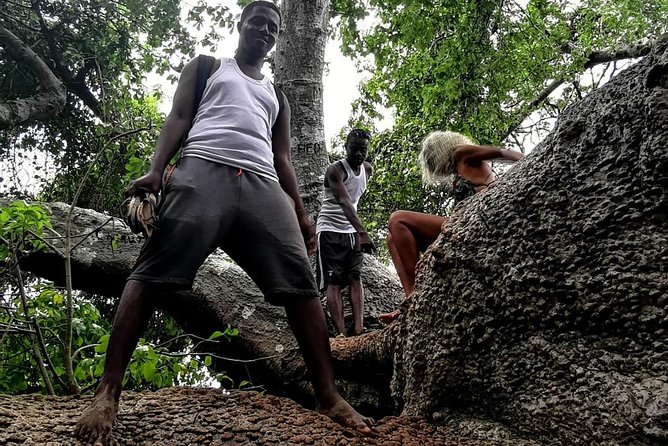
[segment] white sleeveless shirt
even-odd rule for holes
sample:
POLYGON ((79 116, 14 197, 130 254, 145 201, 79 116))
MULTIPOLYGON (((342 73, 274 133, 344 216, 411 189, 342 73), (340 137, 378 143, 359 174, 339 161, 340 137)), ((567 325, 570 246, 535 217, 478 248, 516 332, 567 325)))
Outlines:
MULTIPOLYGON (((342 208, 335 198, 330 188, 326 187, 324 193, 324 198, 321 209, 318 215, 316 227, 316 232, 319 233, 323 231, 342 233, 353 233, 357 232, 345 215, 342 208)), ((366 170, 364 165, 360 165, 360 173, 356 176, 347 161, 344 159, 339 162, 345 171, 347 177, 343 183, 350 197, 354 209, 357 210, 357 206, 360 198, 366 189, 367 183, 366 170)))
POLYGON ((243 169, 278 182, 278 177, 274 166, 272 144, 272 128, 279 112, 279 103, 272 83, 265 77, 261 80, 253 79, 242 72, 234 58, 222 58, 220 67, 209 77, 198 109, 184 146, 182 156, 190 156, 243 169))

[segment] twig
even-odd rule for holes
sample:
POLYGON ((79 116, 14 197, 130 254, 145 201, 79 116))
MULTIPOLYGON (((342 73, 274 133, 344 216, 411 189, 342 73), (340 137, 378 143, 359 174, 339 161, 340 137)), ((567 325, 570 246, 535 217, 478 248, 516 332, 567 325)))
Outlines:
POLYGON ((86 234, 82 240, 81 240, 75 245, 71 248, 71 251, 73 251, 92 235, 108 224, 108 223, 114 219, 114 217, 109 217, 106 221, 97 227, 86 234))
POLYGON ((263 357, 251 359, 243 360, 245 359, 231 358, 217 355, 212 353, 204 352, 197 352, 177 353, 161 352, 160 355, 171 357, 199 356, 210 356, 214 358, 230 362, 245 364, 249 364, 264 361, 275 358, 281 357, 283 355, 274 355, 263 357))
POLYGON ((35 333, 38 339, 39 344, 41 347, 48 366, 51 371, 53 376, 63 388, 66 388, 66 384, 58 374, 52 361, 51 360, 47 350, 46 349, 46 345, 42 336, 40 328, 35 320, 34 325, 35 333))
MULTIPOLYGON (((39 345, 39 340, 34 332, 30 337, 32 346, 33 355, 44 380, 49 395, 56 395, 42 358, 41 351, 46 350, 44 345, 39 345)), ((16 256, 16 252, 12 252, 12 257, 16 264, 14 269, 14 273, 19 291, 24 312, 26 319, 31 320, 28 310, 27 297, 25 291, 23 280, 20 269, 18 265, 18 259, 16 256)), ((34 325, 37 322, 32 321, 34 325)))
POLYGON ((73 393, 79 393, 80 390, 74 378, 74 373, 72 359, 72 345, 73 329, 72 325, 73 315, 72 276, 71 256, 73 249, 71 246, 72 217, 76 204, 86 182, 97 162, 109 145, 118 139, 148 130, 148 128, 141 128, 126 132, 120 133, 109 139, 95 156, 89 166, 80 182, 69 209, 66 221, 66 235, 64 241, 65 267, 65 274, 67 305, 67 326, 65 332, 65 336, 64 359, 67 377, 69 391, 73 393))

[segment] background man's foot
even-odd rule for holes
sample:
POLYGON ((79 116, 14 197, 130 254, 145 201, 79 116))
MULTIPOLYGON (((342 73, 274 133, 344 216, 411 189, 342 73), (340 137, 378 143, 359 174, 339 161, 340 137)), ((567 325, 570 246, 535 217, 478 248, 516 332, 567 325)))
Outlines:
POLYGON ((83 445, 102 446, 105 444, 107 437, 110 432, 118 410, 118 403, 113 396, 108 393, 103 391, 98 393, 94 398, 91 404, 83 413, 78 421, 74 431, 74 435, 83 445))
POLYGON ((318 412, 327 416, 333 420, 345 426, 356 429, 357 431, 366 435, 372 435, 373 433, 372 427, 374 423, 374 420, 370 418, 362 416, 343 399, 341 398, 335 404, 328 408, 320 407, 316 408, 318 412))

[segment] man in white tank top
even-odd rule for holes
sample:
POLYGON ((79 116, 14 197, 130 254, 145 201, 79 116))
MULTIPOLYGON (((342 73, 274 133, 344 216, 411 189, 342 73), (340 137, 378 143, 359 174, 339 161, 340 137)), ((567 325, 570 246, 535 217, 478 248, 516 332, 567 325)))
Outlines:
POLYGON ((239 44, 234 58, 216 61, 196 113, 193 109, 197 79, 197 59, 188 63, 181 74, 171 110, 160 133, 149 172, 131 183, 126 193, 134 195, 141 191, 158 194, 162 190, 158 226, 146 241, 121 297, 107 349, 104 373, 91 404, 83 413, 75 428, 75 435, 83 444, 100 445, 106 441, 117 413, 124 373, 139 339, 162 292, 189 288, 201 264, 214 249, 221 247, 250 275, 270 303, 284 306, 291 327, 297 339, 310 375, 317 402, 317 410, 346 425, 355 427, 363 433, 371 433, 372 420, 360 415, 339 394, 335 384, 326 322, 307 254, 315 250, 315 229, 304 208, 290 156, 290 108, 283 94, 278 98, 273 87, 261 72, 267 53, 274 47, 281 23, 280 10, 269 1, 254 1, 245 6, 238 24, 239 44), (182 158, 165 185, 161 183, 165 167, 178 150, 183 137, 187 136, 182 158))
POLYGON ((361 280, 361 269, 363 261, 363 252, 370 252, 374 246, 357 214, 357 205, 366 188, 368 180, 372 173, 371 163, 365 161, 371 136, 366 131, 359 129, 352 129, 346 137, 346 158, 331 165, 327 169, 324 182, 325 192, 323 203, 318 216, 316 229, 318 240, 318 251, 316 269, 319 289, 327 289, 327 303, 330 314, 339 336, 346 336, 341 295, 342 288, 349 284, 349 295, 353 318, 352 335, 360 335, 363 330, 364 296, 361 280))

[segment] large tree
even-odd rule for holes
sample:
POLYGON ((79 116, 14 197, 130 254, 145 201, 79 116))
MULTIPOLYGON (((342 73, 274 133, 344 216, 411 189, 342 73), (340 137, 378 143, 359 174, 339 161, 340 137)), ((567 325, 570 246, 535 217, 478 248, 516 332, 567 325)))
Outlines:
MULTIPOLYGON (((456 439, 463 433, 504 442, 514 435, 522 437, 512 443, 567 444, 663 444, 668 437, 667 406, 668 331, 666 307, 668 300, 668 229, 665 224, 668 211, 668 127, 668 36, 659 40, 651 54, 563 113, 553 133, 493 188, 468 200, 443 226, 441 235, 419 264, 416 291, 401 317, 387 329, 359 337, 332 341, 338 375, 358 385, 345 387, 370 405, 385 405, 381 389, 391 387, 398 413, 449 426, 456 439)), ((253 290, 241 281, 232 267, 213 257, 198 277, 187 309, 201 315, 199 325, 217 326, 233 319, 245 325, 252 356, 287 387, 301 388, 303 368, 294 350, 284 344, 285 319, 265 318, 253 290), (247 300, 220 301, 232 286, 246 291, 247 300), (261 345, 257 335, 274 333, 261 345)), ((111 258, 100 248, 109 228, 80 255, 80 286, 118 285, 136 247, 128 242, 111 258)), ((25 265, 42 275, 54 272, 53 261, 41 254, 25 265)), ((144 408, 128 409, 128 423, 140 426, 144 408)), ((380 442, 402 441, 385 429, 380 442)), ((269 433, 257 442, 278 441, 269 433)), ((435 444, 447 444, 449 436, 435 444)))
MULTIPOLYGON (((342 377, 344 393, 359 403, 387 411, 390 386, 397 409, 444 422, 485 418, 500 422, 524 435, 549 443, 610 442, 621 437, 642 445, 666 439, 665 406, 666 385, 665 269, 665 220, 666 171, 665 130, 660 123, 665 112, 667 43, 662 39, 655 52, 613 82, 564 115, 556 131, 498 187, 469 201, 444 229, 444 233, 422 262, 412 307, 389 329, 356 339, 334 342, 338 376, 342 377)), ((182 322, 199 321, 189 327, 204 334, 229 323, 243 327, 243 335, 234 354, 262 365, 256 369, 297 393, 305 391, 304 371, 279 310, 263 307, 261 297, 235 267, 214 256, 202 271, 192 293, 175 295, 161 303, 182 322)), ((137 251, 132 239, 109 229, 98 229, 75 257, 75 285, 95 292, 116 294, 137 251), (117 244, 116 234, 124 236, 127 243, 117 244)), ((35 272, 60 280, 58 256, 35 256, 24 263, 35 272)), ((296 79, 286 75, 283 85, 296 103, 300 102, 296 79)), ((94 222, 105 217, 95 214, 88 221, 83 213, 79 218, 82 233, 100 225, 94 222)), ((397 288, 391 279, 378 283, 375 289, 397 288)), ((377 306, 382 310, 388 301, 381 291, 377 306)), ((482 7, 472 13, 480 21, 486 10, 482 7)), ((302 27, 296 34, 305 36, 314 28, 302 27)), ((295 119, 295 136, 302 134, 295 119)), ((317 185, 312 176, 305 184, 317 185)), ((301 4, 304 17, 310 10, 301 4)))

